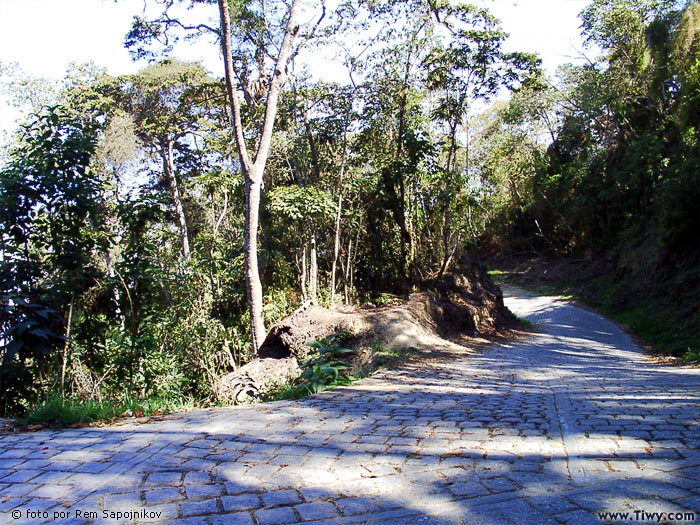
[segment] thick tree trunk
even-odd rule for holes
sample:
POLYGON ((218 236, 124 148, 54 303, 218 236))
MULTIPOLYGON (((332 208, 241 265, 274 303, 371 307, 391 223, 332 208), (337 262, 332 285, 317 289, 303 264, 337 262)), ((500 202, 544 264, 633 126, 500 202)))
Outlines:
POLYGON ((183 204, 174 170, 173 151, 173 144, 171 140, 161 152, 163 163, 164 174, 170 188, 176 215, 180 232, 181 243, 183 256, 185 260, 189 260, 191 255, 189 242, 187 222, 183 204))

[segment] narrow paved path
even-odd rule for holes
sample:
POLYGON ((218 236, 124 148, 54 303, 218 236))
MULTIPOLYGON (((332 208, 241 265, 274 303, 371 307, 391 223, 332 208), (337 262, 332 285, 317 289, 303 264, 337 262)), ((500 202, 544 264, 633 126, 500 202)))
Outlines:
POLYGON ((694 521, 700 521, 700 370, 652 365, 626 335, 605 319, 554 298, 528 296, 517 291, 506 300, 511 309, 539 326, 539 333, 508 344, 493 346, 478 354, 446 355, 385 372, 346 388, 330 391, 305 400, 237 408, 196 411, 141 425, 0 435, 0 523, 103 523, 159 521, 197 523, 381 522, 398 523, 600 523, 597 512, 629 512, 627 522, 645 521, 643 513, 673 512, 668 522, 684 522, 676 512, 694 512, 694 521), (22 516, 13 522, 12 511, 22 516))

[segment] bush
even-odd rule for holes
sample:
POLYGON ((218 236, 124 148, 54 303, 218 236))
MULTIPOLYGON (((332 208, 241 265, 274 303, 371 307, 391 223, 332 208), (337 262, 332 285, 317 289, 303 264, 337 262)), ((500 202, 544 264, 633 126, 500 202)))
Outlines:
POLYGON ((319 341, 312 341, 307 344, 315 350, 312 355, 301 367, 304 371, 294 382, 295 383, 278 397, 289 399, 296 399, 334 387, 348 385, 359 378, 346 373, 350 368, 345 359, 355 351, 340 346, 336 341, 339 337, 336 333, 319 341))

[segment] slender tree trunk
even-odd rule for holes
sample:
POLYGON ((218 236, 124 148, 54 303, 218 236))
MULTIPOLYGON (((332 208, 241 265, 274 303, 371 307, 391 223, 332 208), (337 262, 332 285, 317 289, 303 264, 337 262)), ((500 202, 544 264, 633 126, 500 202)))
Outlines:
POLYGON ((246 178, 246 208, 244 238, 245 272, 246 288, 249 304, 252 349, 256 352, 266 337, 266 332, 262 315, 263 297, 258 265, 257 242, 259 215, 259 208, 262 185, 262 177, 256 182, 246 178))
MULTIPOLYGON (((214 256, 214 252, 217 241, 219 229, 226 215, 228 207, 228 192, 224 190, 224 199, 223 208, 217 220, 214 222, 212 232, 212 240, 210 246, 210 263, 209 267, 210 273, 210 282, 212 297, 215 298, 220 294, 220 280, 216 272, 214 256)), ((212 220, 214 219, 215 213, 213 203, 214 199, 212 197, 212 220)))
POLYGON ((70 345, 71 341, 70 340, 71 329, 73 313, 75 294, 72 294, 69 309, 66 329, 65 334, 65 341, 62 358, 61 377, 61 397, 63 398, 65 394, 65 377, 67 364, 69 359, 70 345))
POLYGON ((258 269, 257 246, 257 232, 259 221, 259 208, 264 170, 269 154, 280 92, 287 77, 287 67, 292 55, 294 41, 299 32, 299 18, 301 14, 302 0, 294 0, 290 8, 284 35, 275 64, 267 94, 264 118, 254 162, 250 158, 245 140, 236 78, 233 68, 230 20, 228 0, 218 0, 220 18, 222 54, 224 58, 226 87, 232 111, 234 136, 245 180, 246 194, 246 212, 244 242, 246 273, 246 286, 251 322, 251 336, 252 350, 256 354, 266 335, 262 313, 262 288, 258 269))
POLYGON ((302 249, 302 257, 300 275, 300 284, 302 295, 303 302, 305 302, 308 298, 306 283, 307 275, 307 249, 305 244, 302 249))
POLYGON ((191 255, 189 242, 187 222, 183 204, 178 185, 174 171, 173 150, 173 142, 168 140, 167 149, 161 152, 165 177, 169 185, 171 192, 179 227, 183 256, 185 260, 189 260, 191 255))
POLYGON ((446 166, 444 173, 444 191, 445 205, 443 235, 443 244, 444 254, 442 264, 437 276, 438 280, 442 276, 447 269, 452 255, 450 251, 451 229, 452 172, 454 168, 456 155, 456 140, 457 122, 451 128, 451 139, 446 166))
POLYGON ((309 287, 309 294, 312 304, 317 304, 318 279, 317 251, 315 229, 313 223, 311 227, 310 250, 310 264, 309 287))
POLYGON ((336 212, 335 230, 334 247, 333 258, 331 268, 331 282, 330 286, 331 306, 335 303, 336 283, 336 270, 339 252, 340 250, 340 227, 342 208, 342 190, 338 197, 337 214, 336 212))
MULTIPOLYGON (((401 97, 399 112, 398 134, 397 147, 397 158, 402 158, 403 152, 404 137, 406 125, 406 115, 408 99, 410 72, 412 53, 409 51, 406 61, 404 72, 403 87, 401 97)), ((403 175, 399 179, 400 219, 399 224, 401 232, 401 247, 402 269, 404 276, 408 277, 409 273, 408 266, 407 253, 411 249, 406 245, 411 243, 411 238, 406 226, 405 205, 405 183, 403 175)))
POLYGON ((335 228, 334 249, 331 271, 331 285, 330 290, 331 294, 331 306, 335 303, 336 281, 336 269, 340 246, 340 227, 342 212, 343 190, 343 181, 346 161, 347 143, 347 136, 348 118, 346 118, 343 141, 343 149, 342 158, 338 181, 338 202, 336 214, 335 228))
POLYGON ((349 286, 348 280, 350 267, 350 256, 352 248, 352 238, 350 238, 348 244, 348 252, 346 258, 346 263, 343 268, 344 276, 343 282, 345 305, 349 304, 348 286, 349 286))

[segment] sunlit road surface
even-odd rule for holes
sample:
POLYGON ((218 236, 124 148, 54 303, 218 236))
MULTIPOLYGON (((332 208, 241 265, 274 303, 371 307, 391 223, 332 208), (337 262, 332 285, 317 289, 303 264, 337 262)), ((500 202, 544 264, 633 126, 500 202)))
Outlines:
POLYGON ((341 389, 332 390, 304 400, 226 409, 199 410, 144 424, 0 435, 0 523, 138 523, 142 522, 256 524, 311 522, 332 523, 540 523, 661 522, 687 523, 700 520, 700 369, 654 365, 615 325, 598 316, 551 297, 531 297, 516 290, 505 301, 515 313, 532 321, 538 333, 508 344, 492 346, 480 352, 454 352, 412 362, 341 389))

